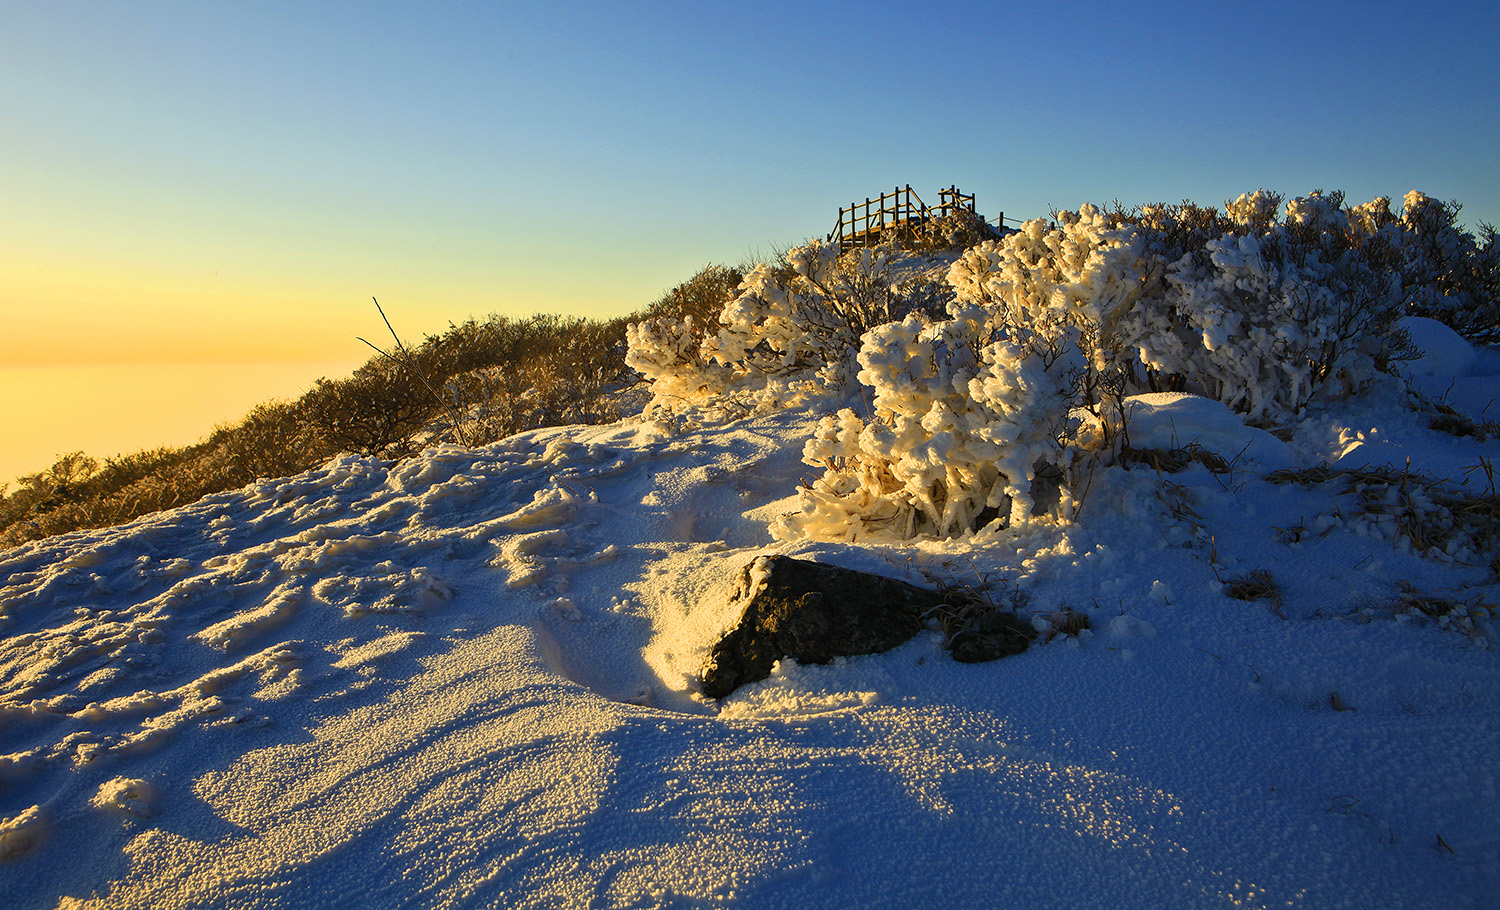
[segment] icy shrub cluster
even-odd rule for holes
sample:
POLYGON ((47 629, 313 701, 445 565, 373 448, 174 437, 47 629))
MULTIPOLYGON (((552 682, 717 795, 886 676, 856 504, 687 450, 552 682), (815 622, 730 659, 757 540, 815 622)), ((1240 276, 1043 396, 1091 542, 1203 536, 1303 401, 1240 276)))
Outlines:
POLYGON ((817 242, 792 250, 781 268, 762 265, 748 273, 711 328, 686 318, 648 320, 630 328, 628 364, 650 379, 656 409, 734 399, 742 406, 785 403, 818 389, 840 391, 866 405, 825 417, 806 446, 803 459, 824 473, 801 490, 802 509, 779 522, 777 536, 857 539, 870 534, 943 537, 1072 516, 1071 475, 1093 453, 1109 460, 1130 444, 1127 395, 1147 391, 1186 391, 1218 400, 1254 424, 1285 424, 1318 398, 1350 395, 1381 379, 1411 346, 1394 326, 1401 315, 1428 314, 1480 336, 1500 328, 1495 292, 1494 232, 1485 227, 1483 244, 1455 226, 1456 206, 1409 193, 1402 216, 1392 215, 1386 198, 1346 209, 1342 194, 1315 192, 1289 201, 1261 189, 1217 208, 1189 204, 1106 210, 1089 205, 967 247, 946 272, 947 298, 898 279, 891 248, 848 252, 817 242))
POLYGON ((1369 204, 1367 218, 1398 247, 1401 259, 1399 266, 1407 293, 1407 314, 1436 318, 1472 340, 1488 342, 1500 341, 1500 250, 1496 244, 1496 231, 1491 225, 1481 225, 1479 238, 1460 228, 1455 220, 1461 207, 1456 203, 1442 203, 1414 190, 1406 195, 1399 223, 1388 212, 1388 200, 1379 199, 1369 204))
POLYGON ((866 330, 899 319, 914 308, 928 307, 937 291, 901 274, 893 261, 894 250, 888 248, 841 251, 837 245, 815 241, 787 252, 784 266, 759 265, 745 274, 736 293, 719 312, 716 327, 701 325, 688 316, 651 318, 628 327, 626 363, 650 381, 653 397, 647 411, 679 409, 720 397, 734 397, 746 404, 783 403, 820 391, 843 388, 853 370, 852 356, 866 330))
POLYGON ((804 461, 825 468, 824 476, 802 490, 803 510, 786 517, 776 529, 777 535, 858 538, 870 533, 957 535, 998 520, 1000 526, 1021 524, 1038 515, 1068 515, 1071 505, 1066 486, 1059 483, 1079 449, 1075 444, 1084 418, 1073 407, 1104 386, 1118 357, 1102 347, 1103 331, 1139 296, 1142 246, 1134 228, 1115 228, 1099 210, 1087 205, 1080 213, 1066 213, 1059 227, 1034 221, 1002 240, 972 247, 952 266, 948 278, 956 293, 947 320, 935 321, 919 313, 868 332, 858 356, 859 381, 873 390, 873 415, 866 421, 849 409, 823 421, 805 450, 804 461))
POLYGON ((1403 343, 1392 327, 1408 303, 1399 268, 1416 242, 1401 232, 1368 228, 1380 203, 1345 211, 1341 195, 1315 193, 1288 201, 1280 219, 1281 197, 1261 191, 1227 204, 1224 212, 1195 206, 1151 206, 1136 213, 1086 206, 967 249, 947 274, 955 295, 944 321, 919 314, 867 331, 857 357, 859 382, 870 390, 871 412, 864 417, 848 409, 821 422, 803 457, 824 474, 801 491, 802 509, 779 522, 777 536, 855 539, 871 534, 949 536, 1071 515, 1070 476, 1083 456, 1100 450, 1107 457, 1128 442, 1126 394, 1171 386, 1219 400, 1251 421, 1284 423, 1318 396, 1349 394, 1377 379, 1403 343))
POLYGON ((1189 389, 1228 404, 1252 420, 1282 420, 1296 413, 1335 378, 1344 392, 1371 382, 1389 354, 1389 328, 1401 312, 1399 276, 1390 269, 1391 250, 1380 237, 1358 243, 1337 200, 1317 194, 1288 201, 1284 221, 1267 220, 1266 207, 1274 196, 1244 196, 1228 206, 1233 229, 1170 262, 1156 261, 1161 281, 1144 272, 1139 279, 1150 288, 1121 318, 1114 345, 1134 356, 1150 377, 1178 377, 1189 389))

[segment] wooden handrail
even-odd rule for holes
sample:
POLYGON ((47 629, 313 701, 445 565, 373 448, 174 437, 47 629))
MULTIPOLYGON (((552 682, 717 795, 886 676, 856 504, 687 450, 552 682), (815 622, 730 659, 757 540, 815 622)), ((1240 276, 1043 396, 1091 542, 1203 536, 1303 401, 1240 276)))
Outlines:
POLYGON ((974 212, 974 195, 961 193, 954 185, 939 192, 940 205, 935 209, 930 207, 906 184, 874 198, 867 197, 862 204, 857 202, 841 208, 835 230, 828 235, 827 241, 853 246, 872 245, 879 241, 881 234, 887 229, 910 223, 924 223, 936 217, 944 217, 963 209, 974 212))

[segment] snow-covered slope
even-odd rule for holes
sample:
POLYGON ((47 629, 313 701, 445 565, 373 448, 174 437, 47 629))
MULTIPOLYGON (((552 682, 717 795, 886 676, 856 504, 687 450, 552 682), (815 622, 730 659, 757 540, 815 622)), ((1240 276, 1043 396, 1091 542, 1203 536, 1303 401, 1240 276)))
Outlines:
MULTIPOLYGON (((696 429, 643 422, 534 431, 479 450, 438 449, 399 464, 345 457, 294 479, 268 481, 115 529, 75 533, 0 554, 0 891, 5 907, 812 907, 1430 907, 1493 906, 1500 889, 1500 662, 1484 612, 1500 591, 1463 534, 1421 556, 1395 516, 1371 504, 1391 492, 1374 481, 1267 478, 1277 468, 1392 463, 1492 494, 1480 465, 1500 453, 1495 443, 1438 434, 1397 399, 1355 402, 1309 418, 1289 442, 1244 427, 1221 405, 1188 396, 1143 399, 1135 445, 1196 443, 1233 463, 1230 473, 1113 466, 1095 475, 1077 522, 898 545, 774 544, 768 529, 810 470, 799 458, 819 414, 799 409, 696 429), (730 621, 726 597, 737 569, 773 550, 927 583, 990 584, 1043 626, 1065 609, 1088 615, 1092 629, 989 665, 953 664, 934 630, 889 653, 819 667, 783 663, 773 677, 713 704, 694 694, 694 677, 712 640, 730 621)), ((1428 362, 1418 381, 1479 413, 1500 394, 1496 354, 1481 350, 1459 369, 1428 362)))

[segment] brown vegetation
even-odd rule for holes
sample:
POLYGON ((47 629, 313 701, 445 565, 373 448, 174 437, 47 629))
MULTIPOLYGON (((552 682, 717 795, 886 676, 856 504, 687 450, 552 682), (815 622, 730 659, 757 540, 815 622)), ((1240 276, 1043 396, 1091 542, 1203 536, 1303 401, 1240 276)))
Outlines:
POLYGON ((388 458, 403 458, 427 446, 448 442, 481 445, 535 427, 616 420, 635 404, 638 378, 624 366, 625 325, 649 315, 691 316, 710 326, 741 280, 741 271, 711 264, 635 316, 603 321, 543 314, 521 319, 498 316, 461 323, 410 348, 397 343, 398 355, 378 354, 346 378, 323 379, 296 401, 271 401, 256 406, 237 424, 220 426, 196 445, 148 450, 101 460, 77 451, 63 455, 50 467, 0 487, 0 548, 80 529, 111 526, 258 480, 297 474, 341 452, 388 458))

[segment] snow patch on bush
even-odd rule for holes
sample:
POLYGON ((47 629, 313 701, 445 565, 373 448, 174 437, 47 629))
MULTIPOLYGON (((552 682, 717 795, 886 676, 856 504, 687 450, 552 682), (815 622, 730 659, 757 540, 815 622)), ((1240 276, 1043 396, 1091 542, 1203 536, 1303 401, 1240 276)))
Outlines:
POLYGON ((1130 443, 1135 448, 1169 450, 1195 446, 1214 453, 1237 466, 1254 465, 1263 472, 1293 466, 1295 458, 1289 446, 1266 431, 1248 426, 1226 406, 1213 400, 1184 393, 1147 393, 1126 398, 1130 443))
POLYGON ((1400 320, 1398 327, 1407 334, 1419 355, 1413 359, 1402 363, 1403 371, 1416 375, 1453 378, 1466 375, 1476 364, 1477 357, 1474 347, 1454 330, 1431 317, 1409 316, 1400 320))

